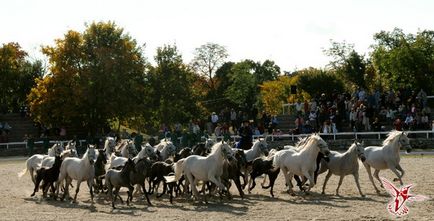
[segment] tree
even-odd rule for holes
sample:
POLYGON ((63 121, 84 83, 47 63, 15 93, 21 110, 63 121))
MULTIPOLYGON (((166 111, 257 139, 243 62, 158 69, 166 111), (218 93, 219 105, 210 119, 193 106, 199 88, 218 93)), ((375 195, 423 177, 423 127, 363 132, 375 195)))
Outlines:
POLYGON ((18 111, 21 105, 26 105, 26 97, 27 95, 35 84, 35 79, 43 76, 44 69, 41 61, 37 60, 32 62, 27 59, 27 53, 22 49, 18 43, 9 43, 1 45, 0 50, 0 98, 1 112, 18 111))
POLYGON ((223 64, 228 55, 227 51, 225 47, 214 43, 207 43, 195 49, 195 56, 192 62, 193 67, 196 72, 202 75, 207 76, 209 83, 210 90, 215 90, 215 83, 213 78, 216 70, 223 64))
POLYGON ((396 28, 391 32, 382 31, 374 35, 374 39, 376 42, 373 46, 374 50, 372 54, 373 65, 383 79, 387 80, 387 85, 394 89, 397 89, 405 87, 414 89, 418 88, 422 88, 429 93, 434 93, 434 87, 434 31, 429 31, 427 30, 419 32, 415 35, 411 34, 406 34, 401 30, 396 28))
POLYGON ((298 87, 303 90, 309 94, 313 97, 322 93, 331 94, 335 92, 341 93, 344 92, 344 84, 342 80, 336 75, 332 73, 323 70, 312 68, 301 70, 297 73, 299 76, 298 87))
POLYGON ((122 121, 138 115, 143 106, 143 98, 146 94, 145 86, 145 69, 146 61, 142 55, 142 50, 130 36, 123 33, 123 30, 111 22, 100 22, 87 25, 85 31, 81 33, 72 30, 67 32, 63 39, 57 39, 54 46, 44 46, 42 52, 49 57, 49 75, 38 81, 37 85, 28 96, 31 111, 36 121, 46 124, 59 125, 72 125, 85 127, 92 133, 105 126, 112 120, 118 119, 122 121))
POLYGON ((279 66, 274 63, 276 62, 269 60, 267 60, 262 63, 256 61, 254 75, 256 80, 256 84, 259 85, 263 83, 263 82, 276 80, 280 74, 280 68, 279 66))
POLYGON ((193 84, 195 77, 192 71, 183 63, 182 58, 175 46, 166 45, 158 48, 155 58, 157 65, 149 72, 149 79, 151 87, 151 95, 152 99, 151 106, 148 106, 151 110, 150 116, 144 118, 146 119, 150 128, 158 128, 162 123, 169 125, 179 122, 187 122, 193 118, 197 118, 200 114, 196 101, 196 96, 193 90, 193 84))
POLYGON ((225 95, 229 100, 240 107, 243 107, 246 112, 252 109, 253 105, 256 101, 256 89, 257 85, 255 83, 255 78, 253 74, 254 72, 254 62, 250 60, 245 60, 232 66, 231 70, 230 79, 232 83, 226 90, 225 95))
POLYGON ((329 49, 324 51, 326 55, 332 57, 333 59, 330 63, 331 68, 347 82, 357 87, 361 87, 366 88, 365 74, 366 68, 366 63, 363 57, 357 53, 354 49, 354 45, 344 42, 340 43, 331 41, 332 46, 329 49))
POLYGON ((290 91, 291 85, 297 85, 298 79, 298 75, 293 76, 281 76, 277 79, 273 81, 267 81, 260 85, 260 96, 261 100, 264 110, 271 114, 275 115, 280 112, 283 104, 293 101, 290 98, 290 91))

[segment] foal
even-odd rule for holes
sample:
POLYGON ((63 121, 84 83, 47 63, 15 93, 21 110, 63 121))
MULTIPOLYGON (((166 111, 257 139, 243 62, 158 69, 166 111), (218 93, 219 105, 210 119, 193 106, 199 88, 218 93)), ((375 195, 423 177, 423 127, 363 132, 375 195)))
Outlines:
POLYGON ((104 187, 102 181, 103 177, 105 174, 106 173, 105 166, 107 163, 107 157, 105 153, 105 150, 101 149, 99 149, 98 152, 98 156, 94 166, 95 170, 95 182, 94 186, 95 188, 95 192, 102 191, 104 190, 104 187))
POLYGON ((131 171, 135 171, 135 166, 134 162, 130 159, 129 158, 125 165, 121 171, 112 169, 108 170, 105 176, 105 182, 112 200, 112 208, 115 209, 115 207, 116 195, 120 199, 123 204, 123 201, 119 194, 119 191, 121 187, 126 187, 130 190, 128 190, 127 205, 129 205, 129 200, 132 199, 132 193, 134 189, 135 188, 131 185, 130 178, 130 173, 131 171), (113 188, 115 188, 114 192, 113 188))
POLYGON ((273 190, 275 181, 277 178, 280 171, 279 167, 275 170, 273 170, 273 159, 266 159, 259 157, 254 160, 252 164, 252 171, 250 174, 252 182, 253 182, 251 187, 249 189, 250 192, 256 185, 255 180, 255 178, 263 174, 267 174, 269 178, 269 185, 267 186, 261 185, 263 189, 267 189, 271 187, 270 192, 271 196, 274 198, 273 190))
POLYGON ((36 192, 38 192, 40 182, 43 181, 43 185, 42 188, 43 192, 43 196, 46 197, 46 194, 48 190, 48 187, 51 186, 51 189, 54 194, 55 191, 54 184, 57 180, 60 172, 60 168, 62 163, 62 159, 60 156, 56 156, 55 159, 53 166, 51 168, 47 168, 43 167, 36 172, 36 178, 34 192, 30 196, 34 196, 36 192))

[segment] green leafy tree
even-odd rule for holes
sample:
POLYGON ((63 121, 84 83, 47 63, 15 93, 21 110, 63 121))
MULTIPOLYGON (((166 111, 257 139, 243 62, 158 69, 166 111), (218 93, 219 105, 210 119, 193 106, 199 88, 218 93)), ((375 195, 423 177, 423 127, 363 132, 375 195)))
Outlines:
POLYGON ((332 46, 329 49, 324 51, 326 55, 331 57, 334 59, 329 63, 332 69, 348 83, 354 86, 366 88, 365 74, 366 70, 366 62, 363 57, 354 50, 354 45, 344 42, 340 43, 331 41, 332 46))
POLYGON ((416 35, 410 34, 406 34, 401 30, 396 28, 390 32, 382 31, 374 35, 374 39, 376 42, 373 46, 374 50, 372 54, 373 65, 383 79, 387 80, 386 85, 390 85, 391 88, 396 89, 403 87, 418 88, 422 88, 429 93, 434 93, 434 31, 425 30, 417 33, 416 35))
POLYGON ((303 90, 309 94, 313 97, 322 93, 330 94, 335 91, 339 93, 344 92, 344 82, 335 74, 318 69, 312 68, 308 68, 297 72, 298 76, 299 74, 298 87, 303 90))
POLYGON ((33 61, 28 60, 28 54, 22 49, 18 43, 8 43, 2 45, 0 48, 0 98, 1 112, 18 111, 21 105, 26 105, 26 97, 27 95, 35 84, 35 79, 39 78, 43 76, 44 70, 42 63, 39 60, 33 61))
POLYGON ((253 105, 256 101, 256 89, 257 85, 256 84, 254 74, 255 63, 250 60, 247 60, 234 64, 231 69, 230 80, 232 82, 230 86, 226 89, 225 95, 231 102, 237 105, 247 111, 252 109, 253 105))
POLYGON ((45 124, 60 125, 58 124, 81 126, 85 127, 93 133, 109 124, 113 120, 127 121, 132 117, 138 115, 143 107, 145 92, 145 69, 146 61, 142 55, 142 50, 130 36, 123 33, 123 30, 111 22, 101 22, 88 25, 83 33, 68 30, 63 39, 57 39, 54 46, 43 46, 43 52, 49 59, 49 70, 50 74, 43 79, 39 80, 37 85, 28 96, 31 110, 35 120, 45 124))
POLYGON ((148 119, 150 129, 151 128, 159 128, 160 124, 170 125, 177 122, 184 123, 199 116, 200 112, 196 100, 197 99, 193 89, 193 83, 195 79, 195 76, 192 71, 183 62, 181 55, 175 46, 166 45, 157 49, 155 60, 157 64, 150 72, 149 77, 151 88, 151 94, 152 99, 151 106, 152 110, 148 119))

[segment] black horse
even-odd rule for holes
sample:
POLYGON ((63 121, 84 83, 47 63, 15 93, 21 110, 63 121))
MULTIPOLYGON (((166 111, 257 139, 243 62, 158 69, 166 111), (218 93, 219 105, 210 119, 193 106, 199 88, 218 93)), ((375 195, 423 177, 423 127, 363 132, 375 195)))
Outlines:
POLYGON ((280 169, 279 168, 275 170, 274 171, 273 165, 273 161, 272 157, 271 159, 256 158, 252 163, 252 171, 250 175, 253 183, 249 190, 250 192, 256 185, 255 178, 263 174, 269 175, 268 176, 270 181, 268 186, 265 186, 261 185, 263 189, 267 189, 271 187, 270 192, 271 196, 274 197, 273 190, 275 181, 277 178, 280 171, 280 169))
POLYGON ((62 162, 63 161, 61 156, 55 156, 55 160, 53 166, 50 168, 44 168, 44 167, 36 171, 36 175, 34 192, 30 196, 34 196, 37 191, 38 193, 39 186, 41 181, 43 181, 43 185, 42 188, 43 192, 43 196, 46 197, 46 193, 48 192, 48 187, 50 186, 53 193, 55 192, 54 184, 58 179, 62 162))
POLYGON ((105 172, 106 174, 105 166, 107 162, 107 158, 104 150, 103 149, 99 149, 98 152, 98 157, 94 165, 95 171, 95 181, 94 188, 96 193, 100 192, 99 191, 103 192, 104 190, 104 186, 102 181, 104 178, 105 172))
MULTIPOLYGON (((229 191, 231 185, 230 179, 231 180, 233 180, 238 190, 241 197, 242 198, 244 198, 244 193, 241 186, 240 177, 243 177, 243 181, 244 180, 244 176, 241 172, 241 168, 245 166, 247 163, 246 157, 243 150, 237 150, 234 155, 235 159, 230 160, 226 160, 223 166, 223 173, 221 177, 222 182, 226 187, 229 191)), ((229 192, 228 190, 228 196, 231 197, 229 192)))

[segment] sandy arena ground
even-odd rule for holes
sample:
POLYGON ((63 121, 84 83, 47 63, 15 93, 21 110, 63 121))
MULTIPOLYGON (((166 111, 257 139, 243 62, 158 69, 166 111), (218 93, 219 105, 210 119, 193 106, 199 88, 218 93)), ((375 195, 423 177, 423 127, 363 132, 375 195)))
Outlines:
MULTIPOLYGON (((34 197, 30 197, 33 187, 30 178, 27 173, 20 181, 16 174, 23 169, 25 164, 24 158, 2 158, 0 162, 0 173, 2 177, 0 181, 0 220, 383 220, 396 219, 386 211, 386 204, 391 198, 384 189, 381 196, 376 195, 364 167, 360 164, 360 179, 362 190, 368 197, 360 198, 352 176, 346 177, 340 191, 341 197, 333 195, 338 182, 338 177, 332 176, 327 186, 326 195, 320 195, 325 173, 318 178, 318 185, 313 188, 312 194, 306 196, 302 194, 295 196, 290 196, 284 191, 284 177, 280 174, 275 187, 275 198, 271 198, 268 190, 262 190, 259 185, 243 200, 238 197, 234 185, 231 190, 235 195, 233 200, 215 198, 209 199, 209 204, 196 203, 183 197, 176 199, 172 206, 169 202, 168 197, 157 199, 152 195, 151 202, 155 205, 149 208, 144 200, 137 201, 137 196, 130 206, 118 204, 115 210, 111 210, 111 203, 102 195, 96 196, 95 203, 91 204, 87 186, 83 182, 78 198, 78 203, 43 200, 40 192, 34 197)), ((413 183, 418 185, 411 191, 431 197, 429 201, 419 202, 410 204, 410 214, 399 220, 434 220, 434 156, 411 156, 403 157, 401 165, 406 172, 404 179, 405 184, 413 183)), ((391 171, 382 171, 380 175, 391 180, 393 177, 391 171)), ((261 182, 262 178, 256 181, 261 182)))

